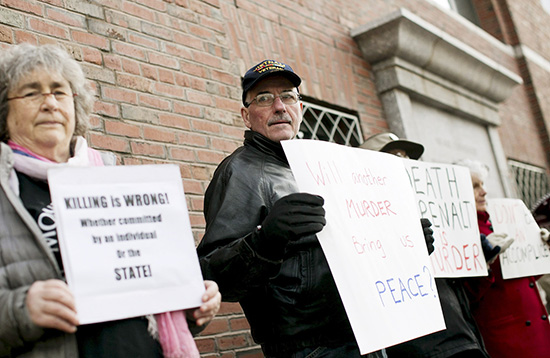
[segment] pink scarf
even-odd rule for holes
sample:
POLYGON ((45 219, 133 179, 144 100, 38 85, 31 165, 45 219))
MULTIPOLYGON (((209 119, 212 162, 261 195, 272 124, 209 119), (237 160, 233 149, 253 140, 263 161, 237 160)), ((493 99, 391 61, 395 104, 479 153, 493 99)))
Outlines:
POLYGON ((192 335, 188 327, 185 311, 181 310, 179 311, 167 312, 155 315, 158 329, 159 339, 163 352, 165 358, 199 358, 200 354, 198 350, 192 335))
POLYGON ((14 154, 14 166, 16 170, 37 179, 47 180, 47 170, 51 168, 66 166, 84 167, 87 166, 104 166, 103 161, 99 152, 87 146, 86 140, 82 137, 77 137, 73 156, 65 163, 57 163, 31 151, 28 149, 10 140, 8 142, 9 147, 11 148, 14 154))
MULTIPOLYGON (((57 163, 37 154, 22 146, 11 141, 7 141, 14 154, 14 166, 16 170, 35 178, 47 180, 47 170, 54 167, 63 165, 74 166, 103 166, 104 164, 98 151, 88 147, 86 141, 83 137, 78 137, 75 145, 74 156, 69 159, 67 163, 57 163)), ((199 358, 200 356, 194 340, 187 323, 185 311, 181 311, 167 312, 154 315, 156 321, 158 333, 158 338, 164 354, 165 358, 199 358)), ((18 185, 13 185, 17 192, 18 194, 18 185)))

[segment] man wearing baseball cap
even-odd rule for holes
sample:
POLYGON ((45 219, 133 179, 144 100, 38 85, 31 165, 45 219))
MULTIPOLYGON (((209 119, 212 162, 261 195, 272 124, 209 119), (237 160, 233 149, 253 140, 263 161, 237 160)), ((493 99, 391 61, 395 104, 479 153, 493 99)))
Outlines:
MULTIPOLYGON (((241 114, 246 128, 244 145, 238 148, 218 166, 205 194, 204 211, 206 222, 205 235, 197 248, 204 277, 216 280, 225 301, 239 301, 249 322, 254 340, 261 345, 266 357, 334 357, 359 358, 360 354, 340 297, 325 257, 315 234, 322 230, 326 222, 323 197, 299 192, 280 142, 295 138, 302 120, 302 105, 298 88, 302 81, 289 65, 275 60, 264 60, 248 70, 242 80, 242 103, 241 114)), ((385 357, 385 352, 374 352, 367 357, 385 357)))

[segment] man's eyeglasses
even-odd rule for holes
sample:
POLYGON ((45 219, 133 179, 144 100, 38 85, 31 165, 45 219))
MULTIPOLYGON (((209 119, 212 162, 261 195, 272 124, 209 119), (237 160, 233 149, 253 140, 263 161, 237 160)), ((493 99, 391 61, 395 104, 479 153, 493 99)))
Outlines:
POLYGON ((302 98, 300 94, 292 91, 288 91, 282 93, 278 96, 271 93, 262 93, 257 95, 253 100, 243 105, 247 108, 254 102, 256 102, 256 105, 260 107, 268 107, 272 105, 277 97, 286 105, 292 105, 297 103, 302 98))
POLYGON ((53 95, 55 99, 59 102, 63 101, 69 98, 77 97, 77 94, 69 94, 63 91, 57 90, 53 92, 43 93, 37 91, 33 91, 21 96, 17 96, 9 98, 7 98, 7 101, 13 100, 20 99, 33 103, 42 103, 45 99, 46 96, 53 95))

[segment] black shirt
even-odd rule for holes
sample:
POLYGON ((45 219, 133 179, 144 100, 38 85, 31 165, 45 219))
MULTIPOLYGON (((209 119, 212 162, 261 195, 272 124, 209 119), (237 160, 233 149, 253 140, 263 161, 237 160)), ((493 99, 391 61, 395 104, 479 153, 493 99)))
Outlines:
POLYGON ((19 182, 20 198, 27 210, 35 220, 43 233, 44 237, 55 257, 60 268, 63 269, 63 265, 61 257, 57 235, 55 219, 48 184, 46 181, 39 180, 16 171, 19 182))

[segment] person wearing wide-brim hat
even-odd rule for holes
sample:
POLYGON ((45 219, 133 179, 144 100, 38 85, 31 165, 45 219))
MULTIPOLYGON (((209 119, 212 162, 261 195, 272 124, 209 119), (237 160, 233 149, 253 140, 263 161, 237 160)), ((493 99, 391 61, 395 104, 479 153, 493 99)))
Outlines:
POLYGON ((383 152, 393 154, 401 157, 405 157, 416 160, 420 158, 424 151, 423 145, 410 141, 401 139, 393 133, 389 132, 384 132, 372 136, 366 139, 360 146, 360 148, 383 152))
MULTIPOLYGON (((488 358, 481 335, 470 312, 466 291, 461 279, 436 277, 435 281, 446 326, 445 330, 435 332, 385 349, 389 358, 407 357, 412 358, 427 358, 431 357, 446 358, 488 358)), ((360 147, 366 149, 374 150, 389 153, 403 158, 418 159, 423 154, 424 148, 421 144, 401 139, 393 133, 385 132, 367 138, 360 147)), ((430 228, 431 224, 428 219, 422 218, 421 223, 424 231, 428 253, 434 251, 434 240, 432 235, 431 242, 426 234, 427 229, 433 233, 430 228)))

